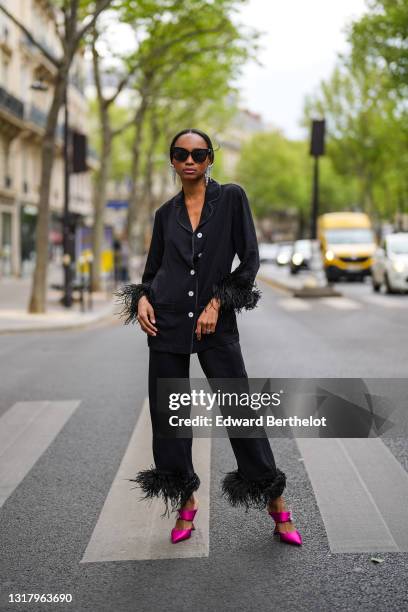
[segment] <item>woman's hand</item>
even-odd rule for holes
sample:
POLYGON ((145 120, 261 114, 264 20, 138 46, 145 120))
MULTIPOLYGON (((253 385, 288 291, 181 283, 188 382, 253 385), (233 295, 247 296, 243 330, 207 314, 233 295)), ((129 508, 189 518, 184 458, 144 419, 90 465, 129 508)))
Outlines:
POLYGON ((141 329, 149 335, 153 336, 157 336, 157 328, 154 324, 155 320, 154 310, 147 297, 142 295, 138 302, 138 313, 137 318, 139 322, 141 329))
POLYGON ((197 321, 196 334, 198 340, 201 340, 201 334, 211 333, 215 333, 215 329, 218 319, 218 314, 220 306, 220 299, 212 298, 203 311, 197 321))

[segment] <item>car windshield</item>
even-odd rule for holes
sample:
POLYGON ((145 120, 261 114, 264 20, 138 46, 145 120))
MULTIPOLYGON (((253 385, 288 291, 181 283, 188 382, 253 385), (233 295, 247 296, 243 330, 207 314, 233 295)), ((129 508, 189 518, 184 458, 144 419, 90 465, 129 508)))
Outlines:
POLYGON ((374 242, 374 235, 373 231, 369 229, 359 228, 345 228, 343 229, 339 229, 327 230, 326 233, 327 242, 330 244, 355 244, 370 243, 374 242))
POLYGON ((408 235, 407 238, 390 239, 390 237, 387 241, 387 250, 392 253, 395 254, 408 254, 408 235))

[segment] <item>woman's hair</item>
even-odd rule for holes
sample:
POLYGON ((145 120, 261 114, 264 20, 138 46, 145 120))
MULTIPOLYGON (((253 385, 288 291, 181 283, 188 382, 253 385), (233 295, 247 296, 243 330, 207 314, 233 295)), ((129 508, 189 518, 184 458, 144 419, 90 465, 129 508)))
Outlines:
POLYGON ((210 137, 204 132, 198 129, 190 128, 192 129, 185 129, 177 133, 174 137, 170 145, 169 153, 170 157, 170 162, 172 158, 172 150, 175 143, 179 137, 185 134, 189 133, 193 133, 197 134, 203 138, 206 142, 208 146, 211 150, 210 155, 210 162, 213 163, 214 159, 214 151, 212 143, 210 137))

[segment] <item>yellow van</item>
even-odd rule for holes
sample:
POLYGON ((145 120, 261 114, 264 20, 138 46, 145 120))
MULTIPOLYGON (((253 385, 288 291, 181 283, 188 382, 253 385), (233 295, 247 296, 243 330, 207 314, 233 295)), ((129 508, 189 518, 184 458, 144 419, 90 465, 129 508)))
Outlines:
POLYGON ((335 212, 324 214, 318 217, 318 238, 320 242, 325 270, 328 281, 336 281, 342 276, 362 279, 365 275, 370 275, 374 252, 377 246, 375 236, 369 216, 360 212, 335 212))

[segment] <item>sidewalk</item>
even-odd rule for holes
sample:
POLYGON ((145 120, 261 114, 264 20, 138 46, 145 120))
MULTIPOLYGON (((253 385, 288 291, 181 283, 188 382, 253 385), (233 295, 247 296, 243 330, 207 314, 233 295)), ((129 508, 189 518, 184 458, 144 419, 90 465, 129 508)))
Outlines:
MULTIPOLYGON (((61 297, 61 291, 48 288, 46 313, 42 314, 31 314, 27 312, 31 289, 31 277, 22 278, 4 277, 0 279, 0 334, 45 330, 63 330, 83 327, 103 320, 112 318, 117 309, 110 291, 96 292, 92 293, 92 309, 81 313, 81 304, 75 301, 71 308, 65 308, 59 301, 61 297)), ((51 267, 48 273, 48 287, 53 283, 62 283, 62 271, 51 267)), ((86 309, 88 296, 86 293, 84 300, 86 309)))
POLYGON ((326 297, 330 296, 337 297, 342 295, 340 291, 331 286, 321 287, 317 287, 315 281, 310 272, 305 270, 299 272, 295 275, 291 275, 287 266, 281 266, 271 263, 263 263, 260 267, 257 277, 261 280, 280 290, 284 291, 295 297, 326 297))

